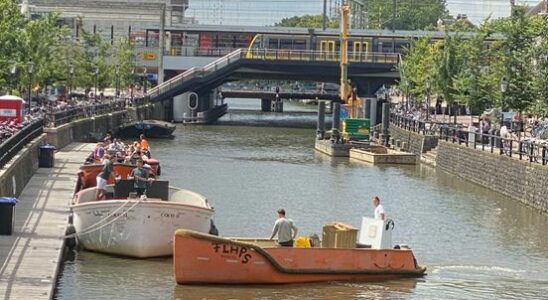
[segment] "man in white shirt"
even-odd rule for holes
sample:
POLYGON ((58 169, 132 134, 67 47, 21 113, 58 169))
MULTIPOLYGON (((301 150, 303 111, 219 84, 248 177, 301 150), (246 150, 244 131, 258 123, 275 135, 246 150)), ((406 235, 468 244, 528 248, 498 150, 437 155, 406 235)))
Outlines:
POLYGON ((383 207, 380 203, 380 200, 378 196, 374 196, 376 197, 373 197, 373 204, 375 208, 374 213, 374 219, 379 220, 385 220, 385 212, 383 207))
POLYGON ((298 230, 291 219, 287 219, 285 216, 285 210, 280 208, 277 212, 278 214, 278 218, 276 222, 271 235, 270 240, 272 240, 277 233, 278 235, 278 245, 284 247, 292 247, 297 234, 298 230))

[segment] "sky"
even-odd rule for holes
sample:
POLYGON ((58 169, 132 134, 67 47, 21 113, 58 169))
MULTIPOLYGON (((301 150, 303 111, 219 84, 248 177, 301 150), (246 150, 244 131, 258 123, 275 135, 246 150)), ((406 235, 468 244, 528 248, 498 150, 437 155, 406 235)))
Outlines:
MULTIPOLYGON (((289 17, 297 15, 314 14, 321 14, 323 10, 323 0, 189 0, 189 8, 187 12, 187 16, 196 18, 200 24, 248 25, 255 25, 259 26, 272 25, 285 17, 289 17)), ((493 18, 508 16, 510 11, 509 4, 509 0, 447 0, 447 6, 451 14, 455 16, 458 14, 466 14, 472 22, 478 24, 491 14, 493 18)), ((335 7, 340 0, 327 0, 328 7, 335 7)), ((535 4, 539 2, 535 0, 524 1, 522 0, 517 0, 516 3, 524 3, 535 4)))

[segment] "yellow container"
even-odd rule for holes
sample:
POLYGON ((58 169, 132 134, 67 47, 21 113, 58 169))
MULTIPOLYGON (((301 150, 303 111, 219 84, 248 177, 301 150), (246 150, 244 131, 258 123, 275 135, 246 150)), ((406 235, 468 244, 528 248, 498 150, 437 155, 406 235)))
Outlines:
POLYGON ((296 239, 295 238, 294 247, 299 248, 310 248, 311 246, 310 242, 310 238, 309 237, 301 236, 296 239))
POLYGON ((358 229, 351 226, 347 224, 339 222, 337 222, 326 224, 323 228, 322 248, 356 248, 356 243, 357 239, 358 229))

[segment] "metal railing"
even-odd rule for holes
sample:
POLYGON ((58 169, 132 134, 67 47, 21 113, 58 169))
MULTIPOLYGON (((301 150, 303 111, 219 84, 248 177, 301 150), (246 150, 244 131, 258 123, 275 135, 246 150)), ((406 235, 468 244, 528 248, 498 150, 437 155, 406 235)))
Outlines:
POLYGON ((124 110, 126 108, 126 104, 125 100, 116 100, 110 102, 78 106, 66 110, 50 113, 45 113, 46 124, 44 124, 48 127, 57 127, 61 125, 69 123, 76 120, 91 117, 97 115, 105 114, 124 110))
POLYGON ((494 134, 489 134, 478 131, 470 131, 459 127, 459 125, 435 122, 418 121, 407 117, 391 114, 391 124, 403 129, 425 135, 432 135, 437 137, 442 140, 463 145, 470 148, 497 154, 530 162, 544 165, 548 165, 548 141, 524 139, 521 140, 509 137, 505 137, 494 134))
POLYGON ((39 119, 29 124, 23 128, 17 133, 4 141, 0 145, 0 168, 2 168, 16 155, 20 152, 20 150, 34 139, 41 135, 43 131, 43 119, 39 119))

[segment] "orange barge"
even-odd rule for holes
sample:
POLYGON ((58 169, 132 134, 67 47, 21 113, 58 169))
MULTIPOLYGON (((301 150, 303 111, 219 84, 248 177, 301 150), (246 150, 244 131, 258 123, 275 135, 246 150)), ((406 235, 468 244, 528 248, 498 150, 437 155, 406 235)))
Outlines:
POLYGON ((300 248, 276 247, 273 243, 269 246, 259 246, 260 241, 248 242, 241 240, 221 238, 188 230, 181 229, 176 231, 174 239, 173 262, 176 281, 180 284, 277 284, 337 281, 371 281, 386 280, 407 277, 420 277, 424 275, 426 268, 418 266, 413 253, 410 249, 324 248, 300 248))

